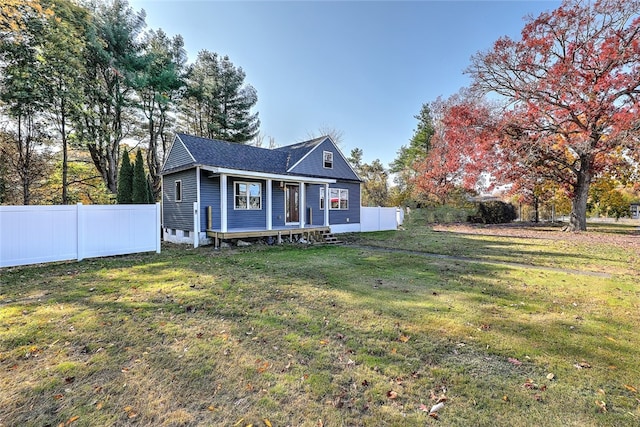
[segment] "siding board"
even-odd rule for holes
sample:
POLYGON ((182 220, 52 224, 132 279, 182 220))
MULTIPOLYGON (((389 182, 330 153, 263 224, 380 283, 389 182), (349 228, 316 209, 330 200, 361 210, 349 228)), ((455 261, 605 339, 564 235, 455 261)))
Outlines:
POLYGON ((193 203, 196 202, 196 169, 190 169, 185 171, 169 174, 163 176, 163 227, 168 228, 192 231, 194 230, 193 217, 193 203), (176 180, 182 180, 182 200, 176 203, 174 191, 176 180))

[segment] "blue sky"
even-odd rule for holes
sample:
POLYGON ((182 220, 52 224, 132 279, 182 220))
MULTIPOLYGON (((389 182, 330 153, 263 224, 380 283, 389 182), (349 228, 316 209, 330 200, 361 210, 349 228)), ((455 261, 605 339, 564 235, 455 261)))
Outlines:
POLYGON ((355 147, 362 148, 366 163, 378 158, 386 166, 394 159, 400 146, 408 144, 417 123, 415 117, 423 104, 455 93, 471 82, 463 73, 472 54, 489 49, 500 36, 519 38, 527 15, 537 16, 542 12, 557 8, 561 1, 351 1, 256 1, 222 1, 129 0, 134 10, 145 9, 148 28, 162 28, 168 35, 182 34, 191 63, 202 48, 228 56, 235 65, 244 68, 247 82, 256 88, 259 100, 256 108, 261 120, 261 133, 274 138, 277 145, 286 145, 307 139, 322 127, 343 131, 342 148, 346 156, 355 147))

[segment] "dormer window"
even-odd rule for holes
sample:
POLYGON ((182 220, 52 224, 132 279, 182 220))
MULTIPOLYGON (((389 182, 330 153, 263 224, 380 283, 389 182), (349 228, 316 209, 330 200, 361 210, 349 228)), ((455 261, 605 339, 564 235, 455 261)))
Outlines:
POLYGON ((333 167, 333 152, 327 151, 323 151, 323 164, 324 168, 328 169, 332 169, 333 167))

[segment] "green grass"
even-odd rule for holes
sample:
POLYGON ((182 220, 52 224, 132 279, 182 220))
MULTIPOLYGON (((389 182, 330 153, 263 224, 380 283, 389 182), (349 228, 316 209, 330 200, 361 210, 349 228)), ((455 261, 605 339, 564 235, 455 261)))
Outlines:
POLYGON ((638 250, 601 242, 600 235, 630 235, 634 229, 598 230, 590 244, 551 239, 532 239, 438 232, 415 223, 409 230, 351 236, 354 246, 258 246, 242 250, 191 249, 167 244, 161 254, 144 254, 1 270, 0 288, 0 426, 89 426, 122 425, 177 426, 210 425, 337 426, 538 426, 543 425, 592 426, 640 425, 640 367, 637 354, 640 343, 640 290, 637 282, 638 250), (432 406, 442 393, 448 397, 437 421, 419 408, 432 406), (544 269, 548 266, 606 273, 607 277, 544 269), (469 262, 463 259, 425 256, 422 252, 469 257, 492 262, 469 262), (411 252, 366 248, 372 245, 411 252), (500 264, 496 261, 529 264, 525 266, 500 264), (597 402, 605 402, 607 411, 603 412, 597 402))

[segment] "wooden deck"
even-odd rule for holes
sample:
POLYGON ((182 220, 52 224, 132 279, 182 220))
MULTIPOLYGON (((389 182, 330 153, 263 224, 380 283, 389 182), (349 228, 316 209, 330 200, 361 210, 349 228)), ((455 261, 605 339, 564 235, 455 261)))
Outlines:
POLYGON ((206 236, 214 239, 215 246, 217 249, 220 240, 224 240, 248 238, 271 237, 277 237, 279 242, 284 237, 289 237, 290 239, 295 235, 305 235, 308 241, 311 235, 321 235, 330 232, 330 226, 308 226, 303 228, 297 227, 279 227, 271 230, 261 229, 230 229, 225 232, 210 229, 206 230, 206 236))

